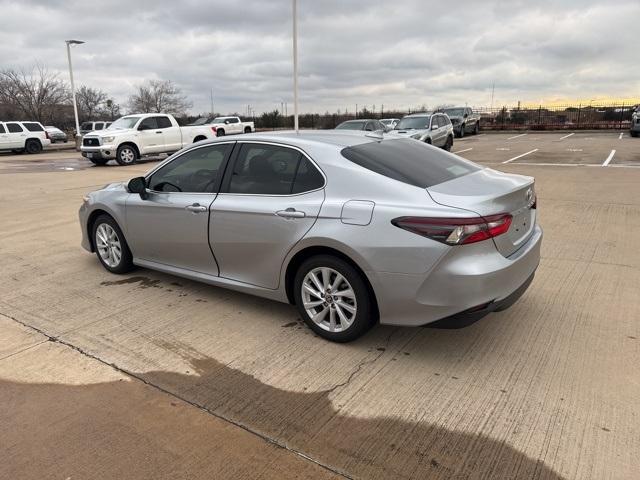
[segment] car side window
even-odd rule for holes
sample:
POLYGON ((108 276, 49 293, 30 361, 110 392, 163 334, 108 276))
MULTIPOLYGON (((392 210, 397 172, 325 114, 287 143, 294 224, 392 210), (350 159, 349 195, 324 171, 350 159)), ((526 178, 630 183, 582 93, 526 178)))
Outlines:
POLYGON ((367 131, 373 131, 375 130, 373 122, 367 122, 364 129, 367 131))
POLYGON ((225 159, 231 150, 233 143, 194 148, 184 153, 152 174, 147 183, 150 190, 161 192, 207 193, 216 193, 223 170, 225 159))
POLYGON ((228 191, 234 193, 264 195, 286 195, 291 194, 295 176, 301 157, 301 153, 290 148, 263 144, 243 144, 235 161, 231 175, 228 191))
POLYGON ((104 126, 104 123, 102 122, 96 122, 95 125, 94 130, 102 130, 104 126))
POLYGON ((6 133, 4 125, 0 124, 0 134, 2 134, 6 133))
POLYGON ((230 118, 229 121, 229 123, 233 124, 235 123, 239 123, 239 119, 237 118, 230 118))
POLYGON ((7 123, 5 124, 9 133, 19 133, 23 132, 23 128, 17 123, 7 123))
POLYGON ((442 127, 445 127, 447 124, 447 120, 444 115, 440 115, 438 118, 439 125, 442 127))
POLYGON ((159 117, 154 117, 156 118, 157 126, 158 129, 171 128, 172 124, 169 118, 165 116, 157 116, 159 117))
POLYGON ((157 122, 156 117, 149 117, 142 120, 138 128, 140 130, 146 130, 157 129, 159 128, 157 122))
POLYGON ((40 131, 40 132, 44 131, 43 127, 37 123, 33 122, 23 122, 23 127, 32 132, 36 132, 40 131))
POLYGON ((324 187, 324 177, 313 163, 303 156, 300 162, 296 173, 292 190, 293 194, 306 192, 318 189, 324 187))

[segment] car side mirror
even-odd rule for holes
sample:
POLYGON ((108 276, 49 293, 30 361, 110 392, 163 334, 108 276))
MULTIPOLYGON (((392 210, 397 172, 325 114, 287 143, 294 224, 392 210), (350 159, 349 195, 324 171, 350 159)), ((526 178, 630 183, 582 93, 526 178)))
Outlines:
POLYGON ((148 194, 146 186, 146 179, 143 177, 135 177, 129 181, 127 186, 130 193, 137 193, 140 195, 141 199, 145 200, 148 198, 148 194))
POLYGON ((432 125, 431 130, 436 130, 440 127, 438 125, 432 125))

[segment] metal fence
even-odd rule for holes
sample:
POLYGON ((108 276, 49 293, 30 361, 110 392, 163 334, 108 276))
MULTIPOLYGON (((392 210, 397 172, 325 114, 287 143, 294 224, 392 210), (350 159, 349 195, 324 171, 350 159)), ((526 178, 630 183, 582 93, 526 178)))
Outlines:
MULTIPOLYGON (((503 106, 494 108, 482 107, 472 109, 481 115, 481 128, 487 130, 524 130, 601 129, 626 129, 630 127, 631 116, 638 103, 629 102, 612 104, 572 104, 547 106, 543 105, 511 106, 503 106)), ((366 110, 355 114, 303 114, 299 116, 300 128, 311 129, 333 129, 341 122, 358 118, 401 118, 405 115, 416 112, 406 111, 371 112, 366 110)), ((293 128, 293 119, 291 115, 285 117, 275 110, 253 119, 258 129, 282 129, 293 128)))

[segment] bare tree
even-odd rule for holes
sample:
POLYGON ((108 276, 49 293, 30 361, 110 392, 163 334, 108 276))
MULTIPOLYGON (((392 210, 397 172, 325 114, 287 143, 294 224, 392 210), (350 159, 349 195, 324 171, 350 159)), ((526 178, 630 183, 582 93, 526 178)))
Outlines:
POLYGON ((120 105, 116 103, 113 99, 107 99, 105 103, 105 111, 107 116, 110 120, 114 120, 118 117, 120 116, 120 105))
POLYGON ((178 116, 185 116, 187 110, 192 107, 192 103, 182 94, 180 89, 169 80, 150 80, 145 84, 137 86, 137 92, 130 96, 128 106, 130 111, 141 113, 169 113, 178 116))
POLYGON ((13 107, 25 119, 48 123, 59 115, 65 105, 68 105, 70 97, 67 85, 59 79, 57 74, 51 73, 42 65, 37 65, 30 70, 20 70, 6 69, 0 71, 0 103, 13 107))
POLYGON ((83 85, 79 87, 76 93, 76 99, 79 115, 81 121, 88 121, 93 120, 95 116, 99 115, 106 114, 106 103, 109 99, 107 93, 101 90, 88 87, 83 85))

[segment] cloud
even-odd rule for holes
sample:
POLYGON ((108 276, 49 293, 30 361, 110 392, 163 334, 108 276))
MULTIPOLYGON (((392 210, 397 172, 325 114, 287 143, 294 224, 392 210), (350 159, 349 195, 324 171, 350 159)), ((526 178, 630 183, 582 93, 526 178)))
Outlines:
MULTIPOLYGON (((580 98, 637 96, 640 91, 638 76, 633 74, 640 3, 635 0, 621 0, 612 5, 597 1, 493 1, 458 1, 454 3, 413 0, 395 1, 324 1, 298 0, 301 111, 352 110, 356 105, 385 105, 385 109, 446 103, 489 104, 492 82, 496 87, 496 103, 542 100, 546 98, 580 98)), ((88 42, 73 49, 75 82, 101 88, 124 103, 135 85, 151 78, 173 80, 194 103, 194 112, 207 111, 212 88, 217 112, 245 111, 249 103, 259 112, 280 107, 280 101, 291 102, 291 1, 268 1, 123 1, 98 2, 51 0, 0 1, 4 24, 0 34, 0 68, 29 66, 38 61, 68 78, 64 39, 79 38, 88 42)))

